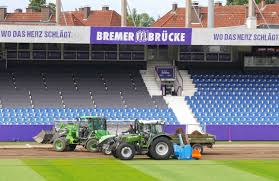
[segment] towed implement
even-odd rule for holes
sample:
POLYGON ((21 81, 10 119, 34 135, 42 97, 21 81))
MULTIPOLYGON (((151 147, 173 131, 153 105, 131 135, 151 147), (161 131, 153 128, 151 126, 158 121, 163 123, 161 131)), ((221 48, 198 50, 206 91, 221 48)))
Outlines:
POLYGON ((44 144, 53 144, 54 149, 59 152, 68 151, 74 151, 77 145, 81 145, 89 151, 93 152, 101 150, 102 145, 98 144, 100 139, 104 136, 109 135, 109 133, 107 130, 107 124, 105 118, 89 116, 85 116, 73 121, 56 121, 54 126, 51 131, 47 131, 43 130, 38 135, 32 138, 37 142, 44 144))

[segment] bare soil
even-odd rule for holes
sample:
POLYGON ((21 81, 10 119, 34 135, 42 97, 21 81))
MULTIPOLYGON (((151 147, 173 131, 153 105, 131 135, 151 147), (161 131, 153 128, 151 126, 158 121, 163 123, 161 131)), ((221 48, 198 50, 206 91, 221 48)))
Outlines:
MULTIPOLYGON (((279 145, 275 144, 229 144, 231 145, 225 144, 219 144, 215 145, 213 149, 205 148, 205 150, 202 159, 205 160, 266 160, 279 160, 279 145)), ((41 159, 48 158, 111 158, 111 156, 107 156, 100 153, 93 153, 86 151, 83 147, 79 147, 73 152, 58 152, 54 151, 51 145, 30 145, 0 145, 0 159, 30 158, 43 158, 41 159)), ((135 158, 147 158, 144 156, 138 156, 135 158)))

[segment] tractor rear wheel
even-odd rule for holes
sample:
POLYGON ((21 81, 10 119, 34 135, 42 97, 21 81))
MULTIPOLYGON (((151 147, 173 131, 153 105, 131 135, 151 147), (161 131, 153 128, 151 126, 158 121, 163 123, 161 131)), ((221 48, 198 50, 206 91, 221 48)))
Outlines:
POLYGON ((57 152, 62 152, 67 151, 67 145, 68 147, 67 140, 65 138, 61 137, 56 139, 55 139, 53 144, 54 148, 57 152))
POLYGON ((150 145, 149 151, 151 158, 158 160, 165 160, 170 158, 170 157, 173 153, 173 147, 172 143, 168 138, 164 137, 159 137, 152 141, 151 146, 150 145))
POLYGON ((117 153, 116 155, 116 150, 114 150, 116 149, 112 150, 111 154, 112 154, 114 158, 118 158, 117 153))
POLYGON ((122 143, 117 147, 116 151, 116 155, 119 159, 124 160, 132 160, 134 158, 135 154, 135 147, 132 145, 128 143, 122 143))
POLYGON ((194 150, 198 150, 202 155, 203 151, 203 146, 200 144, 195 144, 193 145, 192 146, 193 151, 194 150))
POLYGON ((77 145, 75 144, 69 144, 67 147, 67 151, 74 151, 75 150, 77 145))
POLYGON ((150 158, 153 159, 149 151, 145 154, 150 158))
POLYGON ((91 152, 96 152, 97 150, 97 140, 93 139, 91 139, 87 141, 86 145, 86 149, 91 152))

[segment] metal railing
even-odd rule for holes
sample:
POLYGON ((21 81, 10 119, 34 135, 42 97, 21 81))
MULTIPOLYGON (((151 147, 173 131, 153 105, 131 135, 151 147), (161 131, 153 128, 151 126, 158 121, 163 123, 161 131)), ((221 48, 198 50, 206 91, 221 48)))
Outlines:
POLYGON ((177 67, 175 67, 176 81, 175 79, 176 91, 177 95, 180 96, 182 95, 184 90, 183 89, 184 85, 183 78, 177 67), (180 89, 180 93, 179 91, 180 89))

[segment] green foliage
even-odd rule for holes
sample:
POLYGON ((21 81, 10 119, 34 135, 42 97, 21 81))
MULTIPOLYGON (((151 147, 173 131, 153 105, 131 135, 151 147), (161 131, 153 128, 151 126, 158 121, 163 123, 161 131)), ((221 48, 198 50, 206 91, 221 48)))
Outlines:
POLYGON ((29 8, 30 6, 33 10, 38 11, 40 11, 42 6, 45 6, 46 4, 46 0, 29 0, 29 8))
POLYGON ((48 5, 50 8, 52 14, 55 14, 56 12, 56 4, 52 3, 49 3, 48 5))
MULTIPOLYGON (((248 0, 227 0, 227 5, 241 5, 248 4, 248 0)), ((275 2, 275 0, 265 0, 266 4, 274 4, 275 2)), ((255 0, 255 1, 258 5, 260 2, 260 0, 255 0)))
MULTIPOLYGON (((34 10, 39 12, 40 10, 41 12, 41 7, 44 6, 48 5, 46 4, 46 0, 29 0, 29 7, 30 7, 34 10)), ((49 3, 48 6, 50 7, 52 15, 53 14, 55 14, 56 9, 56 5, 53 3, 49 3)))
POLYGON ((132 10, 130 14, 128 14, 128 25, 130 25, 138 27, 149 27, 155 22, 154 18, 150 16, 146 13, 144 13, 138 14, 136 9, 135 8, 133 9, 132 10))

